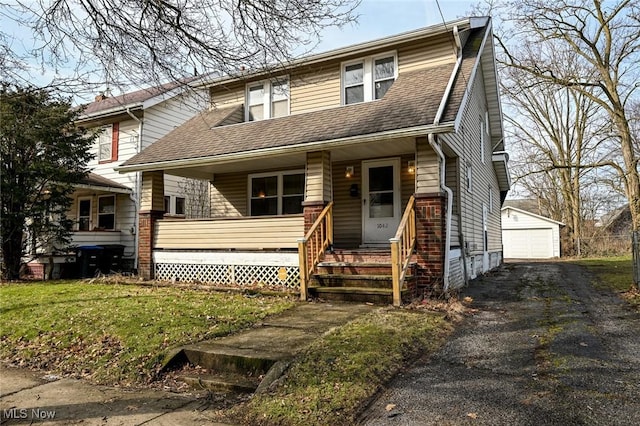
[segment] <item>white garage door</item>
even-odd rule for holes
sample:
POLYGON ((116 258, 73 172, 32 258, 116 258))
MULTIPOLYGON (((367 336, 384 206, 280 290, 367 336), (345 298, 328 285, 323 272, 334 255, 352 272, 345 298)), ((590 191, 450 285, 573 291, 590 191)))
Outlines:
POLYGON ((509 229, 503 230, 504 258, 532 259, 541 258, 553 258, 553 242, 552 229, 548 228, 546 229, 509 229))

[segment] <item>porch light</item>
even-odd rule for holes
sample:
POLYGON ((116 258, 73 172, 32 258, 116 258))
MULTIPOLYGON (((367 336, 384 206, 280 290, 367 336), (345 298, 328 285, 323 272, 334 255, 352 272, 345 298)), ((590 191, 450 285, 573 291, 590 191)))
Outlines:
POLYGON ((408 173, 412 174, 415 173, 415 162, 414 160, 410 160, 409 162, 408 160, 408 167, 407 169, 408 173))
POLYGON ((345 172, 345 177, 347 178, 351 178, 354 174, 354 167, 352 166, 347 166, 345 172))

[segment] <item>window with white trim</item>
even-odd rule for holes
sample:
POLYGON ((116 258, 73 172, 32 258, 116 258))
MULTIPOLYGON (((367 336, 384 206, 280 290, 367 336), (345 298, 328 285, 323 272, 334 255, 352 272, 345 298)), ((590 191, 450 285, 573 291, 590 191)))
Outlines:
POLYGON ((92 203, 92 198, 89 197, 85 198, 78 198, 78 231, 91 231, 92 203))
POLYGON ((98 228, 104 230, 115 230, 115 212, 116 202, 115 195, 111 195, 109 196, 100 196, 98 199, 98 228))
POLYGON ((104 126, 101 131, 98 138, 98 161, 108 161, 112 159, 112 146, 113 142, 112 137, 112 126, 110 125, 108 126, 104 126))
POLYGON ((304 199, 304 192, 305 178, 304 171, 295 170, 282 172, 254 174, 249 175, 249 215, 254 216, 298 214, 303 212, 302 203, 304 199))
POLYGON ((468 192, 472 192, 473 187, 472 178, 472 167, 471 163, 467 163, 466 168, 466 175, 465 173, 466 179, 466 187, 468 192))
POLYGON ((290 94, 289 81, 287 77, 283 77, 249 84, 247 87, 246 98, 246 121, 255 121, 270 118, 275 118, 289 115, 289 104, 290 94))
POLYGON ((397 54, 394 52, 381 55, 372 56, 354 61, 343 63, 342 68, 342 103, 344 105, 380 99, 384 96, 395 80, 397 76, 397 54))

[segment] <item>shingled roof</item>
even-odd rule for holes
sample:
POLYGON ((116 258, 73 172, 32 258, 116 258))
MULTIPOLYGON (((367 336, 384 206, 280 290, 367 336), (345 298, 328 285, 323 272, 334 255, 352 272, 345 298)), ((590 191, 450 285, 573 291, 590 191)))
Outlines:
MULTIPOLYGON (((237 112, 242 105, 231 108, 216 109, 199 114, 155 142, 140 153, 126 161, 121 167, 131 170, 143 165, 208 158, 214 160, 218 156, 276 148, 300 146, 341 139, 433 125, 439 107, 454 69, 454 62, 401 74, 381 100, 360 103, 278 118, 225 126, 225 120, 237 112)), ((446 123, 455 121, 467 88, 468 80, 458 77, 453 87, 440 123, 446 123)), ((472 31, 465 47, 461 67, 468 77, 478 58, 481 43, 486 28, 472 31)))

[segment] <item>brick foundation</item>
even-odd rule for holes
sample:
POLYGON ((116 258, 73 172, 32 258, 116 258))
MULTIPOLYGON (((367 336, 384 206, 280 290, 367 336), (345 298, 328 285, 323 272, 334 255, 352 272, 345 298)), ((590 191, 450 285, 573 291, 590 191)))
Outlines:
POLYGON ((441 289, 443 280, 445 254, 446 218, 446 193, 435 193, 433 194, 415 194, 416 226, 416 236, 417 286, 419 292, 425 290, 429 291, 441 289))
POLYGON ((155 222, 163 217, 164 212, 160 211, 142 211, 139 213, 138 234, 138 273, 144 280, 149 280, 154 278, 153 258, 152 259, 153 245, 153 239, 155 224, 155 222))

